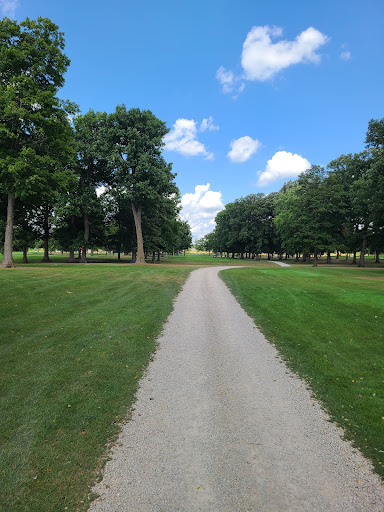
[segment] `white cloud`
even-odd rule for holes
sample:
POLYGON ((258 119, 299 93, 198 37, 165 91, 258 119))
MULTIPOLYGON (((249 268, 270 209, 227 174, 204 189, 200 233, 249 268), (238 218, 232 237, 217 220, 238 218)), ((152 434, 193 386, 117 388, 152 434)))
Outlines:
POLYGON ((235 81, 235 77, 233 72, 232 71, 228 71, 222 66, 220 66, 217 71, 216 74, 216 78, 223 86, 223 91, 224 93, 228 93, 232 92, 234 87, 235 81))
POLYGON ((309 169, 311 165, 308 160, 299 155, 284 151, 277 151, 267 163, 266 170, 259 175, 258 185, 265 185, 286 178, 295 178, 301 173, 309 169))
MULTIPOLYGON (((232 71, 226 69, 222 66, 216 71, 216 77, 223 86, 223 92, 228 93, 232 92, 237 81, 243 79, 251 81, 265 81, 272 78, 280 71, 294 64, 310 62, 315 63, 320 62, 321 57, 316 51, 330 39, 327 36, 316 29, 311 27, 300 33, 293 41, 281 40, 277 42, 272 42, 272 38, 281 37, 283 32, 280 27, 262 26, 254 26, 248 34, 243 44, 243 48, 241 62, 244 73, 242 77, 236 77, 232 71)), ((244 88, 244 84, 240 85, 238 92, 241 92, 244 88)))
POLYGON ((184 220, 189 222, 194 240, 200 238, 214 229, 215 225, 214 220, 218 212, 224 208, 221 192, 211 191, 209 183, 205 185, 196 185, 194 193, 187 193, 182 196, 181 202, 182 208, 180 216, 184 220))
POLYGON ((226 155, 230 158, 232 162, 244 162, 250 159, 253 154, 257 151, 261 144, 257 139, 253 139, 249 136, 243 136, 236 140, 232 140, 230 144, 232 150, 226 155))
POLYGON ((175 151, 185 156, 205 156, 206 159, 211 160, 213 159, 213 153, 209 153, 201 142, 198 141, 197 136, 197 124, 193 119, 191 120, 179 118, 175 122, 171 131, 164 137, 165 149, 171 151, 175 151))
POLYGON ((16 9, 19 5, 19 0, 0 0, 0 7, 1 13, 5 16, 12 18, 14 18, 16 9))
POLYGON ((213 122, 213 117, 211 116, 208 118, 203 120, 200 125, 200 131, 203 132, 208 130, 209 131, 217 131, 219 130, 219 126, 215 125, 213 122))
POLYGON ((243 45, 242 60, 242 64, 247 80, 253 80, 264 81, 270 79, 281 70, 295 64, 303 62, 320 62, 320 55, 315 52, 328 41, 328 37, 312 27, 300 33, 293 42, 284 40, 274 43, 272 43, 271 37, 277 37, 282 35, 282 29, 278 27, 271 27, 267 26, 261 27, 256 26, 251 29, 243 45))
POLYGON ((235 76, 233 72, 229 70, 227 70, 221 65, 216 72, 216 78, 222 85, 224 94, 230 93, 234 92, 236 94, 233 97, 236 99, 240 93, 244 90, 245 86, 244 82, 239 83, 242 79, 242 77, 235 76))
POLYGON ((341 51, 340 57, 342 60, 347 61, 351 58, 351 52, 347 51, 343 51, 342 53, 341 51))

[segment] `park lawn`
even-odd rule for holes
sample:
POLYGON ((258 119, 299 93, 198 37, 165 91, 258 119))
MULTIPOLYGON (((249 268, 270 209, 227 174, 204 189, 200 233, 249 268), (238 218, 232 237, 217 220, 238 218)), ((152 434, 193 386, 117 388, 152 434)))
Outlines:
POLYGON ((89 485, 99 476, 107 445, 115 439, 119 426, 133 402, 138 382, 155 349, 155 340, 172 308, 173 301, 192 268, 103 264, 87 265, 51 264, 39 265, 33 264, 15 269, 1 269, 0 274, 1 297, 0 304, 1 340, 0 344, 1 408, 0 511, 52 512, 85 510, 89 501, 89 485))
POLYGON ((384 269, 336 268, 295 266, 290 268, 272 268, 268 270, 255 268, 230 270, 220 273, 222 277, 247 312, 251 316, 269 341, 273 342, 288 365, 307 381, 313 393, 322 403, 333 421, 345 428, 345 437, 353 441, 367 457, 371 459, 377 472, 384 478, 384 269))

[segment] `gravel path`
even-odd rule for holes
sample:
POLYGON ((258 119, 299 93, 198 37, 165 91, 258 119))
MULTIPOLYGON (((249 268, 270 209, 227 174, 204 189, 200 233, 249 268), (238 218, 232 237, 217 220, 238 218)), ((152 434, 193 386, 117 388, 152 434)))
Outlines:
POLYGON ((218 277, 218 271, 229 267, 198 269, 192 273, 179 296, 162 334, 156 355, 141 383, 132 420, 125 424, 105 469, 103 481, 93 489, 101 496, 91 505, 90 512, 283 512, 354 511, 371 512, 384 510, 384 494, 379 478, 371 472, 370 464, 355 450, 340 438, 340 430, 330 423, 317 403, 313 402, 304 384, 290 372, 278 358, 276 350, 267 342, 218 277))
POLYGON ((272 261, 272 263, 276 264, 282 267, 289 267, 292 265, 283 262, 277 261, 272 261))

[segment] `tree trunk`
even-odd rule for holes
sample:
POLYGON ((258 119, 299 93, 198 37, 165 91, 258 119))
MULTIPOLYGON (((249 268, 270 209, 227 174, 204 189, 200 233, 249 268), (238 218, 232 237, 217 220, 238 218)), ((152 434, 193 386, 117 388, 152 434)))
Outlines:
POLYGON ((134 263, 136 262, 136 249, 135 247, 132 251, 132 258, 131 262, 134 263))
POLYGON ((89 241, 90 230, 89 229, 90 226, 89 221, 89 217, 87 212, 84 212, 83 216, 84 224, 84 238, 85 244, 82 250, 81 258, 81 262, 83 263, 87 263, 86 257, 88 241, 89 241))
POLYGON ((352 264, 356 264, 357 263, 356 258, 356 251, 354 251, 353 254, 353 259, 352 264))
POLYGON ((7 220, 5 236, 4 249, 3 259, 0 265, 1 268, 10 268, 15 266, 12 255, 13 245, 13 237, 14 215, 15 199, 13 195, 9 193, 8 197, 7 216, 7 220))
POLYGON ((362 244, 360 253, 360 257, 358 265, 358 267, 365 267, 365 259, 364 261, 366 246, 367 235, 368 234, 364 233, 362 239, 362 244))
POLYGON ((73 248, 70 248, 69 251, 69 256, 68 263, 74 263, 76 262, 75 257, 75 252, 73 248))
POLYGON ((135 263, 138 264, 144 264, 145 262, 143 243, 142 230, 141 220, 142 210, 142 206, 140 202, 136 203, 132 200, 131 205, 135 223, 137 243, 137 253, 135 263))
POLYGON ((331 264, 331 256, 330 252, 327 252, 327 257, 326 262, 327 264, 331 264))
POLYGON ((348 261, 349 255, 348 251, 346 254, 345 261, 348 261))
POLYGON ((318 263, 317 253, 317 249, 315 247, 314 252, 314 260, 313 267, 317 267, 318 263))
POLYGON ((161 255, 160 251, 158 251, 157 256, 157 261, 160 262, 161 255))
POLYGON ((94 255, 94 251, 92 247, 91 249, 90 254, 92 257, 94 255))
POLYGON ((155 263, 156 261, 156 253, 154 250, 152 253, 152 261, 150 262, 155 263))
POLYGON ((44 221, 43 225, 44 233, 43 239, 44 255, 42 261, 43 262, 51 262, 50 258, 49 257, 49 215, 48 208, 46 208, 44 214, 44 221))
POLYGON ((28 253, 28 247, 27 245, 23 245, 23 258, 22 263, 24 264, 28 264, 27 251, 28 253))
POLYGON ((375 252, 375 263, 380 263, 380 261, 379 257, 380 251, 377 249, 375 252))

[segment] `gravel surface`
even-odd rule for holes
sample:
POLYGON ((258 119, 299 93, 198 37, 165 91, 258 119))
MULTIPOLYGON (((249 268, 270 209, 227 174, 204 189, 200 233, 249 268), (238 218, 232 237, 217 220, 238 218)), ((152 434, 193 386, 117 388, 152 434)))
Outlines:
POLYGON ((285 267, 289 267, 292 265, 283 262, 277 261, 272 261, 272 263, 274 263, 280 266, 285 267))
POLYGON ((373 473, 369 462, 339 436, 341 431, 327 420, 327 416, 312 399, 304 384, 281 362, 274 347, 269 344, 218 277, 218 271, 229 267, 198 269, 192 273, 175 303, 175 307, 166 324, 155 357, 141 383, 132 420, 125 424, 105 469, 103 479, 93 490, 101 496, 91 505, 90 512, 256 512, 332 511, 365 512, 384 511, 384 494, 379 477, 373 473))

